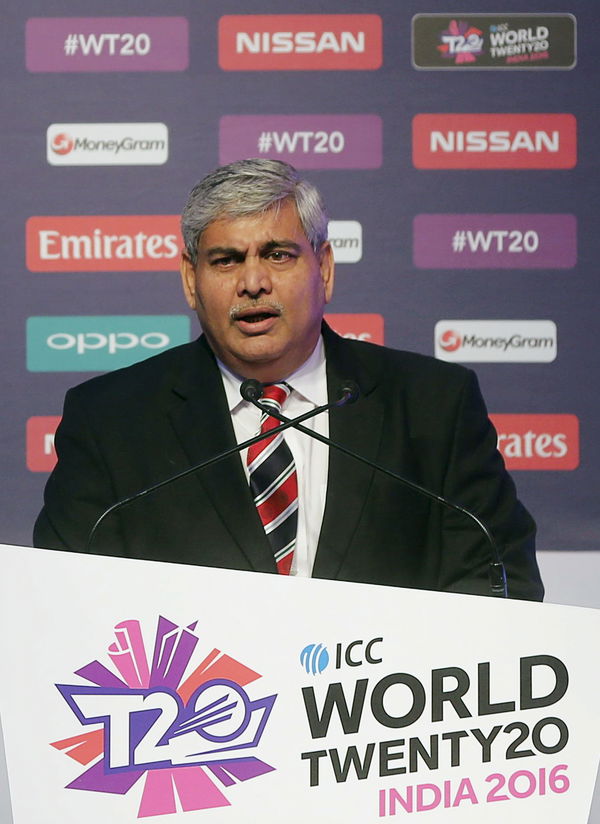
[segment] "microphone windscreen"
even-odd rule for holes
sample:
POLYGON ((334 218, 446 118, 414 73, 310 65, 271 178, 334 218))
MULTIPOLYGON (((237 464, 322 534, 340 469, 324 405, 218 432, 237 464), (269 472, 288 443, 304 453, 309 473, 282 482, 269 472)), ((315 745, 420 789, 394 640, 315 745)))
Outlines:
POLYGON ((240 393, 243 399, 250 402, 257 401, 263 396, 263 387, 261 383, 254 379, 245 379, 240 386, 240 393))

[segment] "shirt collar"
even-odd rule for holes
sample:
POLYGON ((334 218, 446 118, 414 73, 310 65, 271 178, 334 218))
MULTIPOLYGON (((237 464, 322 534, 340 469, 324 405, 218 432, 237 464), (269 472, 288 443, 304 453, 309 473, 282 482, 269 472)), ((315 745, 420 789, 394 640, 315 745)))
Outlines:
MULTIPOLYGON (((300 397, 317 406, 327 403, 327 385, 324 347, 322 338, 320 335, 312 353, 302 366, 289 376, 285 380, 300 397)), ((241 398, 240 391, 242 379, 217 359, 226 394, 229 411, 232 412, 246 402, 241 398)))

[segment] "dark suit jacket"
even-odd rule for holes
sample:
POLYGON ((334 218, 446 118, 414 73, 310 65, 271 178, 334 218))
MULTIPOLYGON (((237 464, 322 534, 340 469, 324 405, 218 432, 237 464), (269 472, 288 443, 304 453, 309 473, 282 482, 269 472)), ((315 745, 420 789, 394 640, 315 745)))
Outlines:
MULTIPOLYGON (((473 372, 424 356, 342 339, 324 327, 329 395, 334 398, 340 381, 351 378, 360 385, 361 397, 355 404, 330 411, 330 438, 476 512, 490 527, 502 549, 512 597, 541 599, 543 592, 534 556, 532 519, 517 500, 513 484, 504 468, 473 372)), ((137 364, 93 379, 67 392, 63 418, 55 439, 59 461, 47 484, 44 507, 35 525, 34 542, 37 546, 81 551, 96 517, 111 504, 234 445, 235 440, 219 370, 204 337, 137 364)), ((330 448, 327 500, 313 573, 314 577, 486 594, 490 551, 478 529, 462 515, 450 512, 387 477, 330 448)), ((275 564, 237 454, 139 500, 109 518, 97 533, 92 550, 96 553, 275 573, 275 564)))

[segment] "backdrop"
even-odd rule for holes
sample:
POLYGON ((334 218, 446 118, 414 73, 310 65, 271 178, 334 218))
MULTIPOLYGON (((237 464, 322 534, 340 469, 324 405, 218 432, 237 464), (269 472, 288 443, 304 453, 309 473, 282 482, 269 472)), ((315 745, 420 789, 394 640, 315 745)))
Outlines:
POLYGON ((2 200, 4 403, 1 451, 4 463, 0 539, 27 545, 54 457, 52 441, 66 388, 94 374, 131 363, 199 333, 182 299, 177 271, 178 214, 193 183, 216 165, 245 155, 289 159, 323 190, 332 221, 330 233, 340 267, 330 321, 342 333, 471 364, 477 371, 509 466, 513 469, 521 497, 538 520, 540 549, 564 552, 597 550, 600 514, 597 498, 599 460, 596 325, 599 287, 595 267, 599 252, 596 132, 598 125, 598 13, 592 2, 547 0, 537 14, 525 13, 522 3, 463 0, 456 15, 443 2, 306 0, 302 3, 130 0, 126 8, 114 1, 26 0, 7 9, 1 35, 5 67, 2 106, 4 196, 2 200))

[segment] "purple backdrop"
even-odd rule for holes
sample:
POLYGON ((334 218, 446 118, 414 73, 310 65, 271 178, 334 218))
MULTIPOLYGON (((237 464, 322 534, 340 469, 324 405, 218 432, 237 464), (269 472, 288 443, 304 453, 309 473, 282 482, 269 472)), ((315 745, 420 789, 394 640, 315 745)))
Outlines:
MULTIPOLYGON (((24 2, 7 10, 1 34, 6 71, 2 101, 4 198, 2 203, 4 392, 2 542, 28 544, 45 483, 52 419, 60 414, 64 390, 100 370, 152 354, 168 341, 179 343, 185 308, 175 268, 173 221, 194 182, 213 167, 242 153, 281 157, 296 163, 323 190, 332 220, 360 222, 363 249, 356 262, 340 263, 332 313, 369 313, 383 316, 386 345, 434 354, 434 328, 440 320, 546 320, 556 324, 556 359, 537 361, 531 342, 532 360, 476 363, 490 412, 502 415, 576 416, 579 421, 579 465, 565 470, 564 449, 573 454, 576 435, 561 433, 561 417, 547 430, 533 431, 540 419, 523 417, 518 448, 533 450, 529 468, 514 472, 522 498, 539 521, 541 549, 597 550, 600 527, 598 488, 600 399, 594 389, 598 368, 595 325, 599 292, 596 264, 599 254, 596 127, 600 122, 594 101, 599 83, 597 10, 592 2, 573 0, 568 9, 577 19, 577 63, 568 70, 571 23, 563 16, 557 29, 548 14, 565 12, 563 3, 547 0, 538 19, 522 22, 531 47, 525 59, 483 69, 490 56, 489 22, 499 42, 509 43, 525 3, 461 1, 461 15, 425 21, 419 31, 419 65, 430 60, 430 68, 414 68, 411 55, 412 16, 445 13, 451 3, 386 0, 371 2, 303 0, 302 15, 344 15, 335 19, 235 21, 230 15, 281 15, 281 2, 202 2, 130 0, 124 18, 122 2, 24 2), (168 216, 126 231, 104 216, 168 216), (86 236, 55 217, 91 216, 86 236), (263 70, 227 68, 242 56, 245 62, 262 59, 263 70), (31 234, 26 258, 26 223, 32 216, 45 218, 31 234), (462 119, 415 120, 416 115, 463 115, 462 119), (232 52, 236 24, 242 33, 238 55, 232 52), (223 50, 219 55, 219 19, 225 15, 223 50), (293 39, 293 31, 315 31, 314 37, 293 39), (486 121, 480 114, 511 115, 486 121)), ((354 241, 338 243, 340 259, 354 241)), ((301 7, 286 4, 285 13, 298 14, 301 7)))

